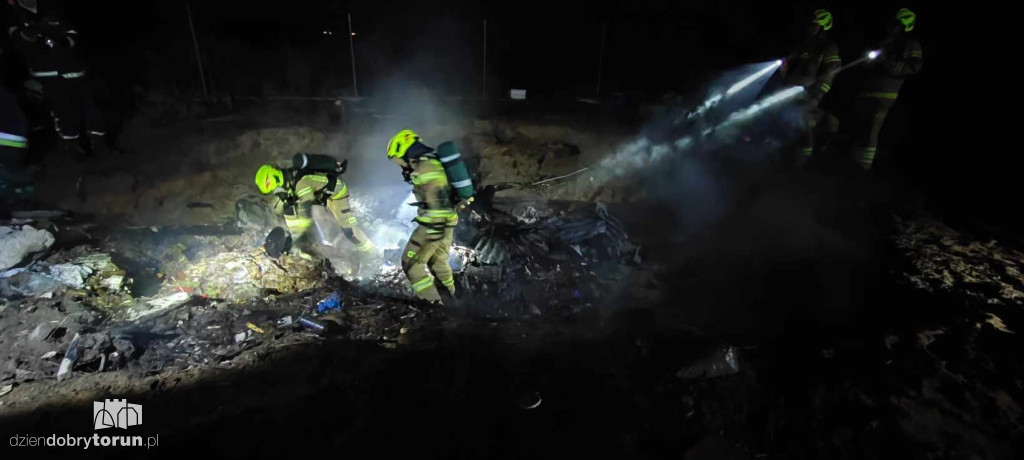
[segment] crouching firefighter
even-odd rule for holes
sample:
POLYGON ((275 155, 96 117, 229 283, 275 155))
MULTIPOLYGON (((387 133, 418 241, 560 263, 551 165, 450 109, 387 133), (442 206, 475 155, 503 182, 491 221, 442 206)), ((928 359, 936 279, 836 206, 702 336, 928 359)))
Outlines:
MULTIPOLYGON (((346 238, 363 254, 373 254, 375 247, 358 226, 358 221, 350 207, 347 185, 339 178, 347 168, 347 160, 340 162, 329 156, 304 153, 293 155, 291 167, 278 167, 268 164, 262 165, 256 173, 255 182, 261 193, 265 195, 273 193, 278 199, 274 210, 282 214, 294 241, 299 242, 313 223, 312 216, 313 206, 326 206, 331 212, 346 238)), ((304 258, 310 257, 299 251, 304 258)))
POLYGON ((440 302, 441 298, 435 282, 439 282, 454 299, 456 289, 452 271, 448 259, 458 221, 457 209, 461 209, 473 201, 472 181, 455 145, 450 142, 441 143, 436 151, 423 143, 418 135, 410 130, 403 130, 393 137, 387 144, 387 157, 402 168, 404 180, 412 184, 418 210, 415 220, 418 225, 409 239, 402 256, 402 267, 417 297, 432 302, 440 302))

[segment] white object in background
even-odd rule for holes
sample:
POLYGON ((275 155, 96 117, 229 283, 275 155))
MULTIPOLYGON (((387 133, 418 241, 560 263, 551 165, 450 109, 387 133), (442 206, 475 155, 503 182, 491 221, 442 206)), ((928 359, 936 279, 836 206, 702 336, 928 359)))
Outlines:
POLYGON ((514 100, 525 100, 526 96, 527 90, 523 89, 510 89, 510 98, 514 100))
POLYGON ((69 376, 78 357, 78 345, 81 335, 76 333, 71 342, 61 362, 56 376, 58 381, 62 381, 69 376))
POLYGON ((55 241, 54 236, 46 230, 37 230, 30 226, 26 225, 18 229, 0 225, 0 271, 6 270, 20 263, 31 254, 49 248, 55 241))

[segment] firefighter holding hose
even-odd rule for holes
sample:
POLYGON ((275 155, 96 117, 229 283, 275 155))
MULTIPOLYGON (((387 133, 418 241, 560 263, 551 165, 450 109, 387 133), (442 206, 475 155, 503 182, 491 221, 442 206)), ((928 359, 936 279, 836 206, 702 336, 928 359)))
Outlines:
POLYGON ((922 67, 922 46, 913 33, 916 25, 916 14, 907 8, 902 8, 896 12, 888 37, 879 51, 872 51, 869 73, 854 104, 854 146, 857 150, 855 154, 862 168, 869 171, 874 163, 880 133, 890 110, 895 104, 906 78, 918 73, 922 67))
POLYGON ((800 143, 800 162, 806 161, 815 151, 814 131, 823 114, 819 107, 821 99, 831 90, 834 76, 842 66, 838 48, 829 35, 834 23, 833 15, 828 10, 820 9, 813 14, 806 33, 804 42, 786 59, 787 66, 783 68, 784 80, 787 85, 804 87, 806 91, 804 100, 805 116, 805 124, 800 143))

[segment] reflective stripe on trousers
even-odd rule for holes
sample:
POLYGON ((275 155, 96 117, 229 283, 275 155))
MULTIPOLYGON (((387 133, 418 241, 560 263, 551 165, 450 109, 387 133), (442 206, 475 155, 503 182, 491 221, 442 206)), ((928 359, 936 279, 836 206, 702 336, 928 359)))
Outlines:
POLYGON ((859 160, 861 166, 865 169, 869 169, 871 168, 877 152, 877 148, 865 148, 861 153, 859 160))
POLYGON ((434 281, 432 277, 428 276, 412 284, 412 287, 416 293, 421 292, 431 287, 434 281))
POLYGON ((286 214, 285 219, 287 226, 291 229, 299 229, 304 230, 309 228, 312 224, 312 219, 296 216, 287 216, 286 214))
POLYGON ((867 93, 862 93, 857 96, 860 97, 869 98, 888 99, 898 99, 898 93, 894 92, 869 92, 867 93))
POLYGON ((87 72, 84 71, 61 73, 57 71, 30 71, 30 76, 37 78, 50 78, 59 76, 66 79, 72 79, 81 78, 85 76, 87 72))

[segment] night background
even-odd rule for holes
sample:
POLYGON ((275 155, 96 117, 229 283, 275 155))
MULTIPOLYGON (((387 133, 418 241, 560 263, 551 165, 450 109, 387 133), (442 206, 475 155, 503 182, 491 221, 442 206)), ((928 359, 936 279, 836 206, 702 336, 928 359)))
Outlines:
MULTIPOLYGON (((913 2, 594 1, 448 2, 224 1, 98 2, 38 1, 77 30, 76 47, 105 126, 104 149, 68 150, 49 113, 56 95, 26 91, 29 70, 9 35, 0 42, 0 75, 32 127, 22 176, 32 197, 3 206, 0 233, 5 245, 0 284, 0 436, 19 436, 160 435, 159 447, 100 450, 135 457, 199 451, 232 457, 293 455, 320 450, 330 455, 468 458, 608 457, 623 458, 1018 458, 1024 450, 1024 367, 1018 353, 1024 314, 1024 230, 1016 155, 1013 142, 1010 59, 1012 26, 985 27, 994 13, 982 7, 913 2), (411 128, 433 147, 448 139, 459 146, 477 195, 459 214, 449 255, 458 294, 435 304, 414 296, 403 255, 413 229, 412 186, 384 156, 389 138, 411 128), (793 160, 806 109, 791 99, 750 111, 786 85, 773 73, 692 123, 684 122, 703 101, 799 47, 813 12, 824 7, 836 20, 830 32, 844 64, 819 107, 840 120, 840 132, 803 164, 793 160), (350 161, 342 177, 360 226, 374 245, 373 256, 357 253, 339 216, 311 214, 319 243, 295 233, 293 250, 271 250, 271 228, 288 226, 253 174, 264 164, 288 165, 302 151, 350 161), (903 6, 917 13, 913 37, 921 43, 923 70, 907 78, 881 132, 875 165, 865 172, 852 159, 851 123, 872 62, 854 63, 883 42, 903 6), (91 401, 115 398, 146 405, 146 422, 126 431, 89 429, 91 401), (23 237, 41 230, 50 236, 43 246, 21 252, 23 237), (341 305, 326 313, 317 306, 335 292, 341 305), (512 89, 527 89, 525 101, 509 97, 512 89), (1003 101, 1005 114, 983 105, 1003 101)), ((5 28, 16 21, 13 6, 2 4, 5 28)))
MULTIPOLYGON (((602 25, 608 27, 602 93, 655 99, 667 92, 683 92, 704 77, 735 66, 778 58, 800 40, 802 18, 816 8, 829 8, 838 20, 832 34, 847 61, 883 38, 889 2, 794 2, 781 5, 740 2, 446 2, 443 7, 401 1, 362 3, 315 1, 290 4, 217 1, 191 4, 201 54, 212 93, 245 97, 271 92, 295 96, 351 95, 351 73, 346 14, 352 12, 356 33, 356 61, 362 94, 369 95, 390 79, 413 80, 445 96, 476 97, 482 94, 484 20, 488 20, 488 97, 507 96, 508 87, 523 87, 547 101, 570 101, 577 96, 591 96, 595 88, 602 25)), ((902 130, 886 129, 882 142, 903 152, 893 165, 901 178, 928 191, 935 205, 1005 225, 1017 221, 1001 212, 1010 181, 1005 168, 1014 161, 1000 150, 965 141, 966 135, 929 136, 924 133, 968 133, 980 120, 955 116, 979 103, 976 91, 954 91, 943 83, 986 78, 963 61, 997 61, 988 47, 967 47, 983 21, 962 19, 960 9, 908 4, 926 19, 916 29, 927 55, 927 71, 915 76, 901 94, 901 102, 889 116, 902 130)), ((120 117, 138 107, 134 90, 171 92, 176 97, 199 97, 202 91, 183 2, 106 2, 102 7, 76 2, 61 2, 58 6, 88 38, 83 45, 106 107, 120 117)), ((856 69, 840 77, 833 99, 843 97, 843 80, 858 80, 856 69)), ((1003 27, 985 33, 1002 37, 1003 27)))

